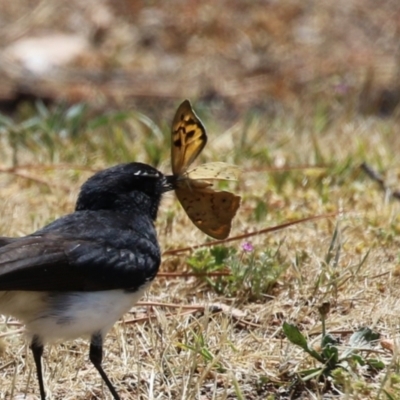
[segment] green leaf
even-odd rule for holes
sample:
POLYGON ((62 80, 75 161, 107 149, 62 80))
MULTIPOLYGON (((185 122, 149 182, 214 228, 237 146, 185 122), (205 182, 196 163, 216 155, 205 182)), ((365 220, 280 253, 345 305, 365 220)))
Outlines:
POLYGON ((380 335, 379 333, 373 331, 369 328, 364 328, 352 334, 349 340, 349 344, 350 348, 343 352, 341 359, 343 360, 351 356, 358 350, 361 348, 370 347, 370 343, 379 339, 380 335))
POLYGON ((65 116, 66 120, 73 120, 81 117, 83 113, 84 113, 86 109, 86 105, 83 103, 79 103, 72 106, 66 111, 65 116))
POLYGON ((366 361, 370 367, 375 368, 373 369, 381 370, 385 368, 385 364, 380 360, 376 359, 367 359, 366 361))
POLYGON ((338 348, 329 344, 323 349, 322 353, 325 358, 326 358, 327 362, 328 365, 329 363, 329 369, 331 369, 336 368, 339 358, 338 348))
POLYGON ((300 372, 300 375, 303 381, 306 381, 318 376, 322 375, 323 371, 323 368, 316 368, 312 369, 306 370, 300 372))
POLYGON ((282 328, 285 335, 290 342, 300 347, 309 354, 321 363, 325 363, 325 359, 317 352, 313 349, 309 347, 306 339, 295 325, 284 322, 282 328))
POLYGON ((369 328, 364 328, 356 332, 350 337, 349 342, 350 346, 354 348, 356 347, 360 347, 371 342, 379 339, 380 335, 379 333, 373 331, 369 328))
POLYGON ((365 366, 366 364, 366 363, 365 359, 361 356, 357 354, 355 354, 351 356, 352 361, 353 360, 361 366, 365 366))
POLYGON ((231 251, 229 247, 223 246, 214 246, 216 247, 210 249, 210 253, 212 257, 213 256, 215 260, 214 261, 215 265, 222 265, 226 260, 230 254, 231 251))
POLYGON ((322 344, 321 342, 323 348, 328 345, 334 345, 338 344, 338 340, 333 337, 332 335, 328 334, 324 336, 323 336, 322 340, 322 344))
POLYGON ((306 339, 296 326, 288 323, 284 322, 282 328, 285 335, 291 343, 292 343, 300 347, 304 350, 308 352, 309 348, 308 349, 308 344, 306 339))

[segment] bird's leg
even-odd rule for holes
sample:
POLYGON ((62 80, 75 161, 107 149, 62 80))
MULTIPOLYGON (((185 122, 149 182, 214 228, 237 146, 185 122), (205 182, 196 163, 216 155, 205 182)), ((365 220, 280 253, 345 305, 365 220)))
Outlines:
POLYGON ((95 367, 106 384, 115 400, 121 400, 115 389, 103 369, 101 364, 102 362, 103 338, 100 332, 92 335, 90 347, 89 356, 90 360, 95 367))
POLYGON ((45 400, 46 398, 44 387, 42 369, 41 363, 41 359, 43 352, 44 347, 40 340, 38 336, 34 335, 30 347, 32 351, 36 367, 38 381, 39 385, 41 400, 45 400))

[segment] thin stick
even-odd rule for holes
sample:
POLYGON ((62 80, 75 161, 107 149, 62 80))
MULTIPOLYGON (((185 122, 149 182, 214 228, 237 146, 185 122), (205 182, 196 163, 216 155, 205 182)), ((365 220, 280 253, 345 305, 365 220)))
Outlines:
POLYGON ((197 245, 165 251, 162 256, 170 255, 174 255, 185 252, 194 250, 200 248, 213 246, 229 242, 245 239, 254 236, 281 230, 290 226, 299 224, 301 223, 319 219, 335 217, 339 215, 339 211, 335 213, 318 215, 287 222, 279 225, 240 235, 235 236, 227 239, 213 241, 197 245))

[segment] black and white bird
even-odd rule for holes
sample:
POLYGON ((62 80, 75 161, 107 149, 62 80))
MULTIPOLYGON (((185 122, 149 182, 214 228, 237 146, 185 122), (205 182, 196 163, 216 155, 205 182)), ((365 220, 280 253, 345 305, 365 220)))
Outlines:
POLYGON ((116 400, 121 399, 102 368, 103 339, 114 323, 138 301, 157 273, 160 263, 160 251, 154 224, 163 193, 173 189, 171 179, 149 165, 137 162, 115 166, 97 173, 82 186, 74 212, 59 219, 30 235, 18 238, 0 238, 0 314, 14 316, 23 322, 31 338, 31 348, 36 366, 41 399, 46 398, 41 365, 41 359, 45 342, 87 336, 91 337, 89 357, 116 400))

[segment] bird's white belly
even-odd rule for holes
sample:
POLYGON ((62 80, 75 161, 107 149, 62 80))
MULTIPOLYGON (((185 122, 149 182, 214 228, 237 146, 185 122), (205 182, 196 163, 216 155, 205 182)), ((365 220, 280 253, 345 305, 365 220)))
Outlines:
POLYGON ((45 342, 61 339, 71 339, 84 336, 88 336, 98 332, 105 335, 112 325, 140 299, 146 289, 147 285, 133 293, 120 290, 115 290, 92 292, 51 293, 39 292, 18 291, 0 292, 0 314, 11 315, 21 320, 25 325, 29 334, 38 336, 45 342))

